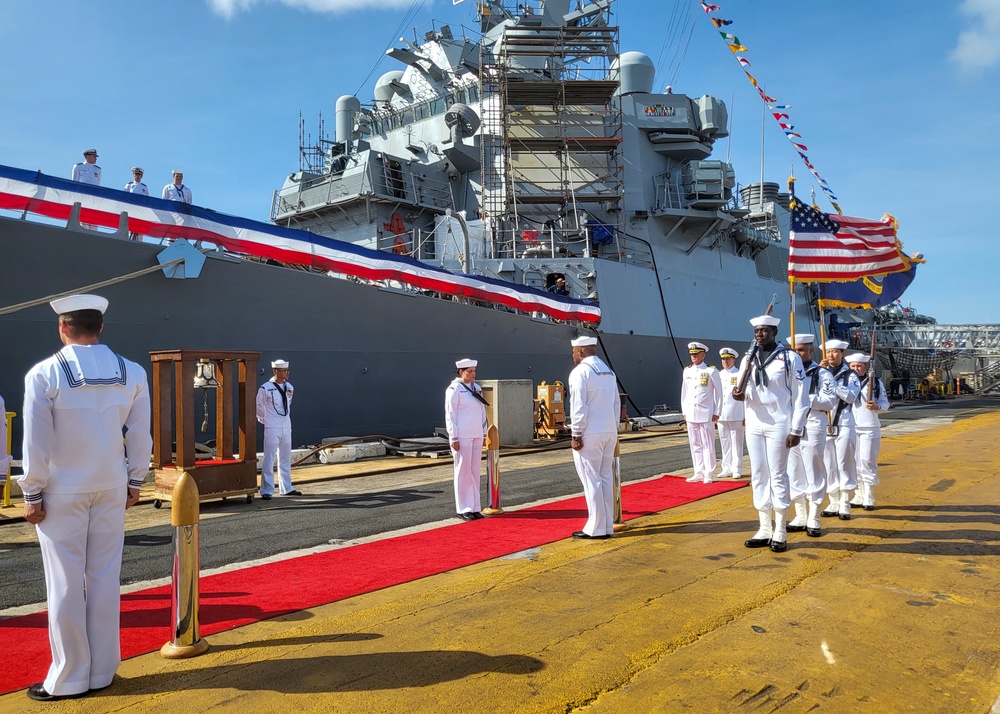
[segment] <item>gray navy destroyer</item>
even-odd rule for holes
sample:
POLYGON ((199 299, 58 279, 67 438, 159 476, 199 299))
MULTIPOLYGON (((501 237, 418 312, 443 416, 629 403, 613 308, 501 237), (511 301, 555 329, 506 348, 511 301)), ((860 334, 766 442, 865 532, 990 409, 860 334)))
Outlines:
MULTIPOLYGON (((282 250, 244 251, 201 237, 206 260, 197 279, 172 280, 157 271, 100 288, 110 300, 106 334, 112 347, 138 362, 152 349, 253 350, 290 361, 297 388, 294 441, 308 444, 333 435, 423 435, 442 423, 442 395, 457 357, 478 357, 482 379, 564 380, 570 369, 569 340, 581 333, 596 334, 636 413, 676 402, 689 340, 743 349, 751 334, 747 319, 787 292, 787 197, 773 184, 737 186, 731 165, 712 156, 715 142, 727 136, 727 107, 715 97, 653 92, 654 64, 640 52, 621 52, 612 1, 519 3, 497 0, 478 3, 481 35, 470 39, 441 24, 387 52, 402 65, 377 79, 372 102, 345 95, 336 102, 336 137, 303 149, 299 167, 275 193, 270 212, 271 227, 309 232, 321 241, 347 246, 368 261, 391 256, 459 275, 481 276, 500 297, 510 288, 546 296, 561 277, 574 304, 599 306, 600 321, 514 307, 499 297, 427 288, 403 279, 373 279, 295 260, 282 250)), ((0 308, 97 283, 155 266, 163 241, 129 239, 129 232, 151 233, 136 216, 164 211, 159 198, 129 198, 116 234, 91 230, 77 220, 112 200, 110 188, 73 198, 72 215, 60 225, 32 220, 33 212, 65 217, 47 198, 5 199, 4 207, 25 210, 0 217, 0 308)), ((51 309, 42 305, 0 315, 4 351, 0 391, 15 410, 24 391, 20 374, 59 347, 51 309)), ((798 298, 797 331, 818 329, 809 293, 798 298)), ((57 196, 66 183, 41 176, 25 180, 11 169, 12 186, 36 185, 57 196)))

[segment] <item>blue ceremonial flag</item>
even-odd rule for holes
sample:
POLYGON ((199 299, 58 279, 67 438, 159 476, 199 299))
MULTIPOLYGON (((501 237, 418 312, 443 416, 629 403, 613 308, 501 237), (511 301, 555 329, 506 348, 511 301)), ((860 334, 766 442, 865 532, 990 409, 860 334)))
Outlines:
POLYGON ((840 307, 869 309, 882 307, 890 304, 898 299, 913 281, 918 263, 925 262, 919 253, 907 259, 910 264, 909 270, 881 276, 868 276, 855 281, 818 283, 819 304, 823 309, 840 307))

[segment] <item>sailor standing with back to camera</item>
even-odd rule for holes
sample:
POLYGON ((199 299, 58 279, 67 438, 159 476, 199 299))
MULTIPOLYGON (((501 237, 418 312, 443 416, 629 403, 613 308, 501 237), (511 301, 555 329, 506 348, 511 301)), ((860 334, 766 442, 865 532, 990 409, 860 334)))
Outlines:
POLYGON ((457 375, 445 391, 445 409, 446 427, 454 461, 454 489, 457 517, 463 520, 474 520, 483 517, 481 513, 481 469, 483 441, 487 430, 486 403, 481 387, 475 383, 477 360, 463 359, 455 362, 457 375))
POLYGON ((774 552, 784 552, 787 546, 786 514, 790 504, 790 488, 787 466, 789 450, 799 444, 809 410, 808 394, 804 386, 804 371, 799 356, 776 341, 778 318, 766 315, 749 320, 754 328, 755 347, 742 361, 739 374, 750 372, 745 391, 734 390, 734 398, 746 402, 746 440, 751 463, 751 483, 754 507, 758 511, 760 528, 745 544, 748 548, 769 547, 774 552))
POLYGON ((588 519, 582 530, 572 533, 573 538, 594 539, 609 539, 614 531, 614 490, 613 465, 621 408, 616 375, 596 353, 597 338, 581 337, 571 341, 573 360, 576 366, 569 375, 571 446, 575 468, 583 486, 588 510, 588 519))
POLYGON ((58 353, 34 366, 25 377, 23 473, 18 482, 24 495, 24 519, 36 526, 44 566, 52 663, 44 681, 31 686, 26 694, 34 700, 45 701, 77 696, 109 686, 120 664, 120 573, 125 530, 125 510, 139 501, 139 488, 149 471, 152 441, 150 431, 150 402, 145 371, 137 364, 117 355, 99 341, 108 300, 96 295, 72 295, 49 303, 59 316, 59 336, 64 346, 58 353))
POLYGON ((297 496, 302 494, 292 486, 290 474, 291 458, 291 437, 292 433, 290 415, 294 389, 288 378, 290 367, 288 361, 279 359, 271 362, 274 376, 259 388, 256 400, 256 418, 264 427, 263 452, 260 493, 263 500, 271 500, 274 490, 274 474, 275 456, 277 455, 279 478, 279 491, 280 495, 297 496))

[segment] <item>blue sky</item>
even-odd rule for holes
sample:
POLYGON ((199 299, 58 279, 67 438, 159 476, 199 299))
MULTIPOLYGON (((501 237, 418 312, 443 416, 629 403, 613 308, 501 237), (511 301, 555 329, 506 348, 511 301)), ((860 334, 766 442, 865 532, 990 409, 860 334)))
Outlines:
MULTIPOLYGON (((315 138, 317 113, 324 114, 331 135, 337 96, 356 93, 367 102, 375 78, 396 64, 388 59, 365 81, 388 44, 437 18, 454 26, 475 24, 472 0, 454 6, 450 0, 180 0, 171 3, 59 0, 5 0, 0 7, 0 62, 7 70, 0 94, 0 163, 67 177, 85 147, 98 148, 106 186, 124 185, 134 163, 146 168, 145 182, 158 194, 173 168, 181 168, 198 204, 241 216, 266 220, 273 190, 298 166, 298 112, 315 138), (400 22, 411 7, 416 15, 400 29, 400 22)), ((1000 322, 1000 282, 993 276, 1000 263, 1000 245, 993 229, 1000 118, 1000 44, 1000 0, 962 0, 813 3, 789 0, 714 0, 747 50, 752 72, 788 111, 813 163, 839 197, 844 213, 865 216, 895 215, 906 251, 924 253, 928 261, 902 300, 943 323, 1000 322)), ((728 103, 733 120, 732 140, 717 143, 716 158, 730 156, 741 184, 759 180, 761 153, 761 100, 695 0, 618 0, 622 49, 646 52, 660 68, 656 82, 694 96, 711 93, 728 103)), ((764 124, 765 178, 782 183, 794 169, 799 195, 809 195, 810 176, 772 118, 764 124)))

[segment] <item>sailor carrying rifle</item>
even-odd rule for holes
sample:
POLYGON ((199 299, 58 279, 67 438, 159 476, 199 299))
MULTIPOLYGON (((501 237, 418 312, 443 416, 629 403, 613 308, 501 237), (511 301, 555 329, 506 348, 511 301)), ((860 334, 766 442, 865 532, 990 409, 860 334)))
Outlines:
POLYGON ((851 518, 850 494, 857 486, 857 475, 855 459, 856 443, 855 421, 853 407, 860 393, 860 382, 858 376, 842 358, 849 344, 844 340, 831 339, 824 344, 826 356, 819 364, 831 370, 835 382, 834 389, 838 402, 831 413, 825 452, 825 465, 827 472, 827 496, 831 499, 826 509, 820 514, 827 517, 837 516, 844 521, 851 518))
POLYGON ((859 374, 861 391, 853 407, 856 425, 857 438, 856 457, 858 488, 850 504, 862 506, 864 510, 873 510, 875 502, 874 489, 879 482, 877 461, 881 442, 879 413, 889 408, 888 394, 884 384, 871 370, 871 357, 863 353, 856 353, 845 357, 851 369, 859 374))

